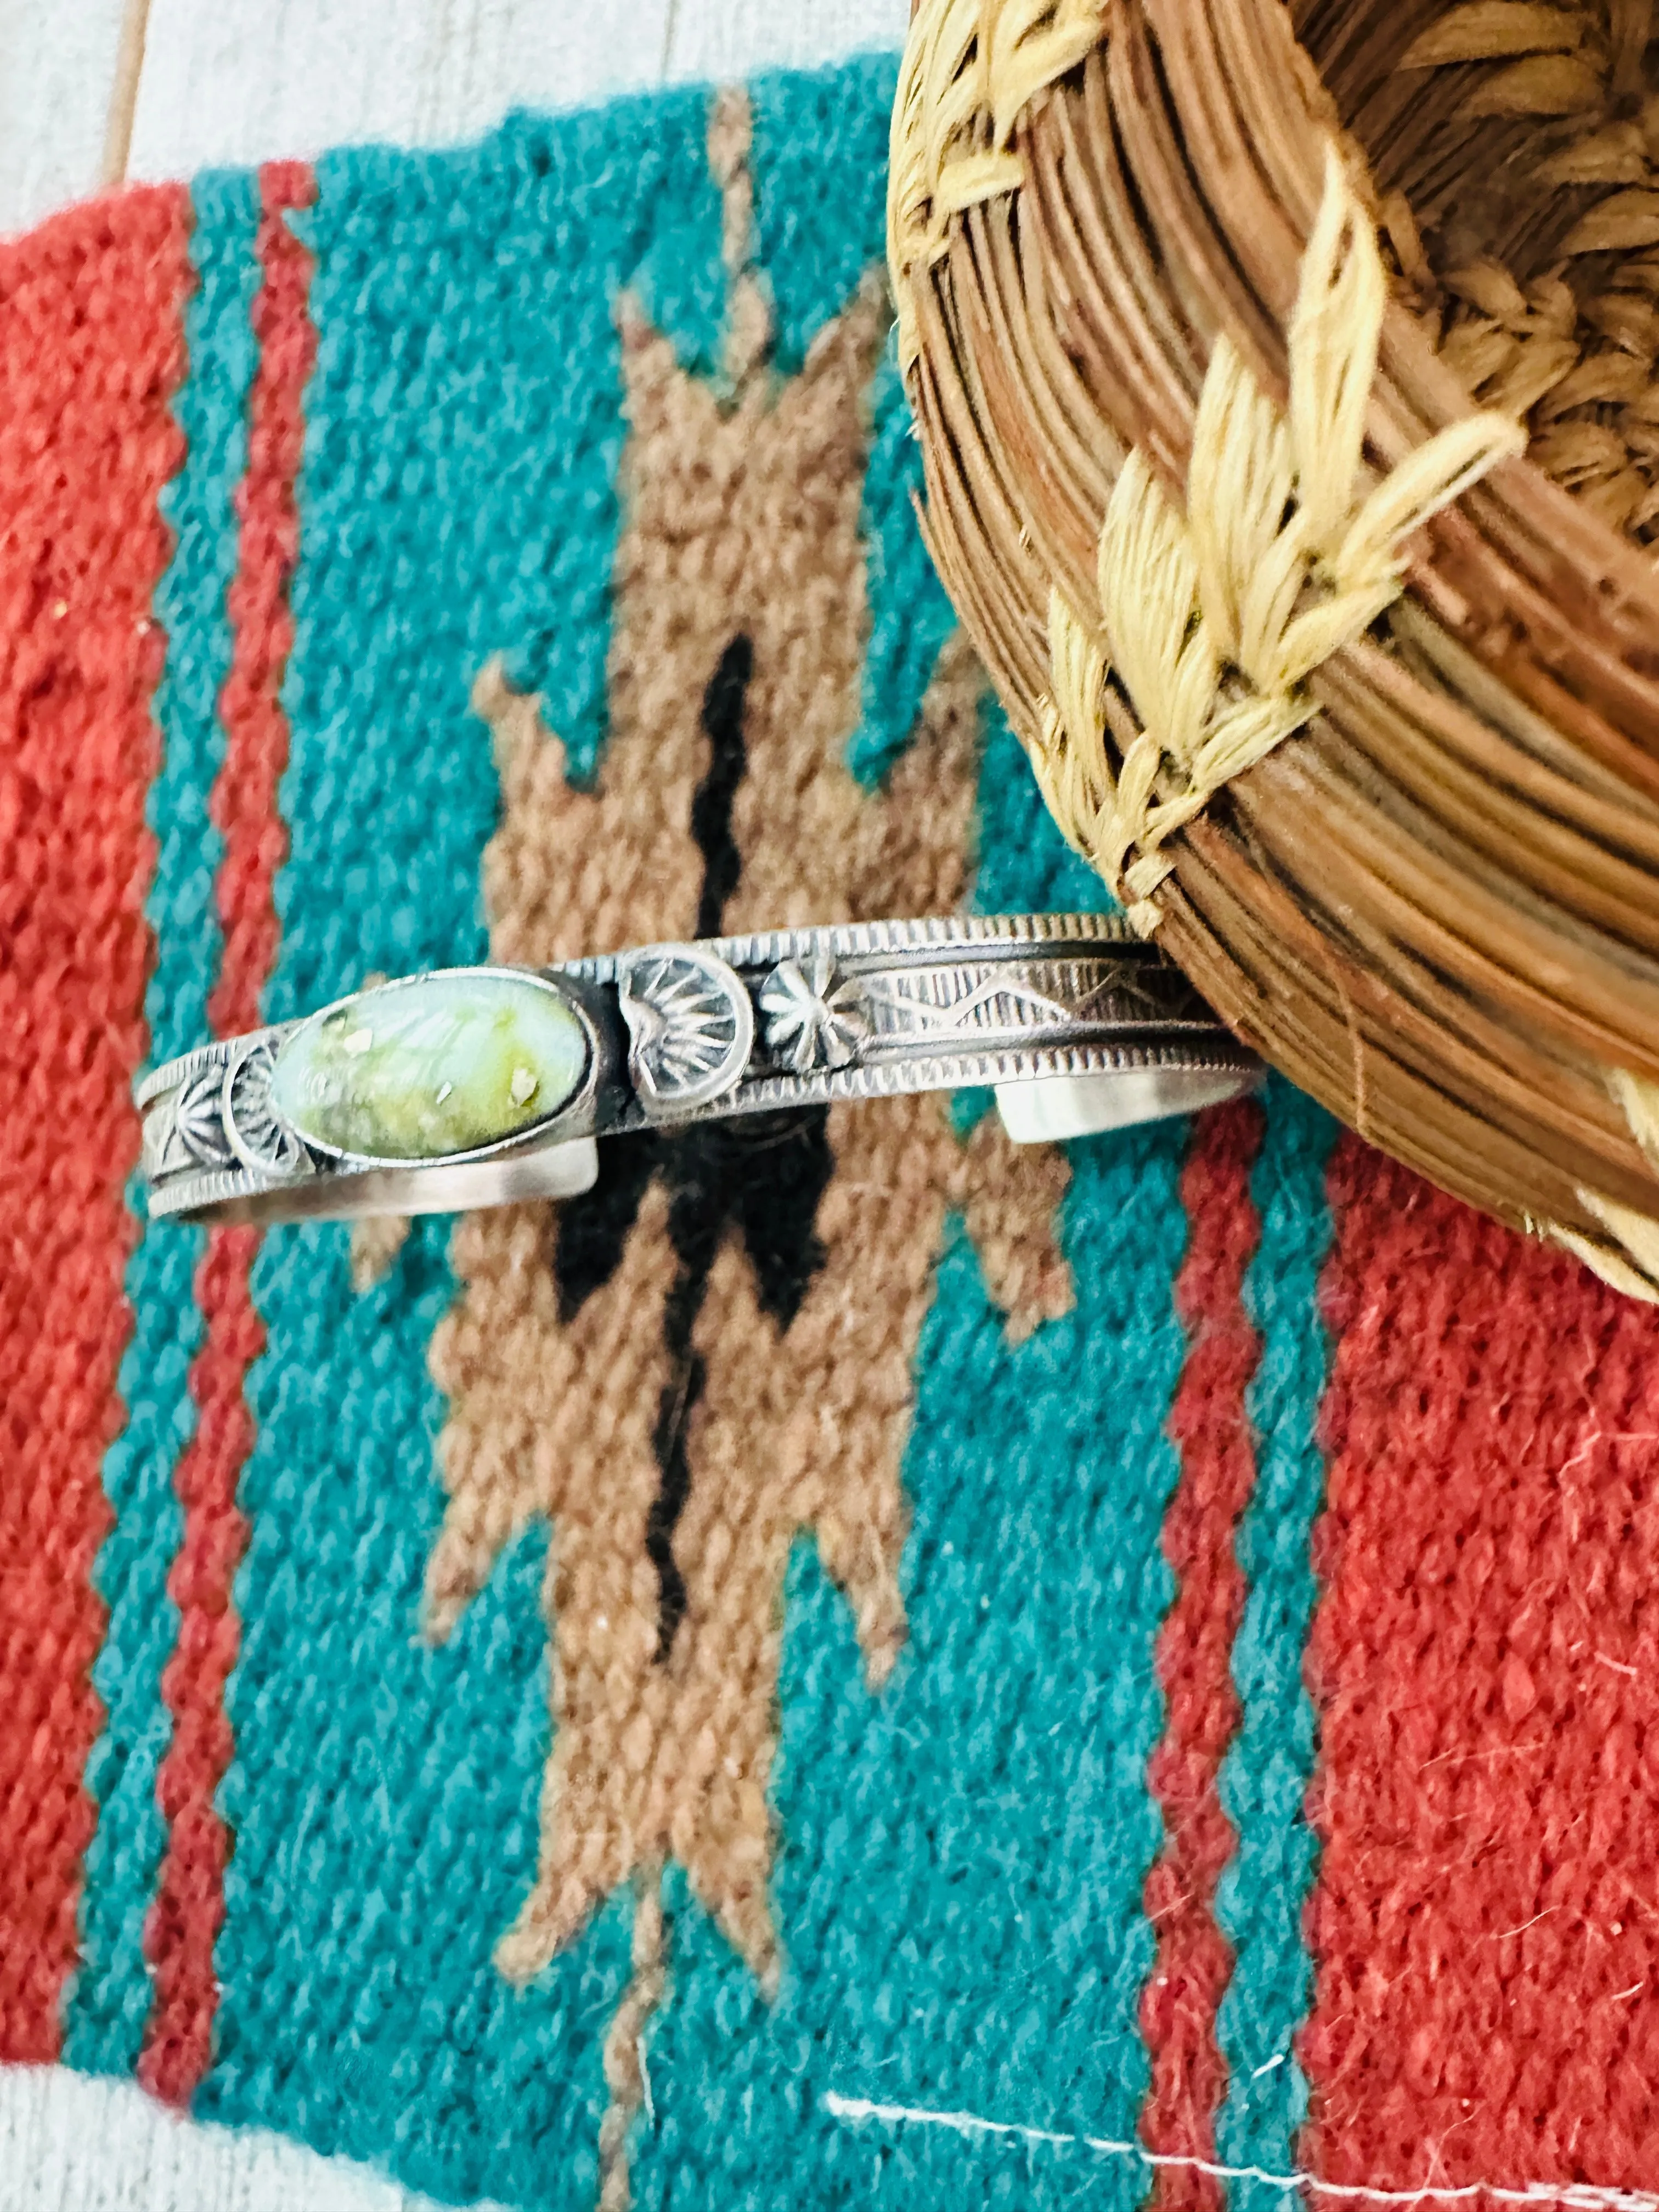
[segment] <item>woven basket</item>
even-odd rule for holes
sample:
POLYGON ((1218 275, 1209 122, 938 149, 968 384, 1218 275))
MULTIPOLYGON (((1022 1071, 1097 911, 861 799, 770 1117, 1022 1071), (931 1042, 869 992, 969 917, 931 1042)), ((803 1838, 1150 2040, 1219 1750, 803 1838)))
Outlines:
POLYGON ((1651 1297, 1659 1281, 1659 581, 1649 547, 1659 522, 1659 59, 1648 0, 921 0, 893 118, 889 222, 902 364, 926 461, 928 542, 1063 829, 1237 1031, 1364 1135, 1454 1193, 1577 1252, 1622 1289, 1651 1297))

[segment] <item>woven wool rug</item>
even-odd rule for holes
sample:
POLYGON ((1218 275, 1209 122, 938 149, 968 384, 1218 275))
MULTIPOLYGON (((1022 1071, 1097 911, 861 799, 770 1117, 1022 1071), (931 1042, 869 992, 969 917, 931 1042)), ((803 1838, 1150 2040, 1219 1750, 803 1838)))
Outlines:
POLYGON ((509 126, 462 155, 362 152, 130 194, 70 214, 0 253, 0 2058, 128 2079, 191 2113, 368 2160, 434 2197, 529 2207, 1278 2205, 1286 2193, 1659 2205, 1659 1325, 1566 1260, 1444 1201, 1273 1082, 1260 1102, 1048 1152, 1011 1148, 978 1098, 840 1107, 767 1130, 615 1142, 590 1197, 405 1230, 146 1231, 129 1085, 146 1061, 424 964, 549 958, 721 927, 1099 903, 1053 830, 927 566, 879 269, 890 61, 509 126))

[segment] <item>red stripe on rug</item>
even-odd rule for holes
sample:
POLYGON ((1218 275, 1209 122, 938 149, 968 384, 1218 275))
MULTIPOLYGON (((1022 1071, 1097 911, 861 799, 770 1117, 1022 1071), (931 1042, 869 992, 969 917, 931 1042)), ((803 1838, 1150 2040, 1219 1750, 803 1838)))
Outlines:
POLYGON ((131 1328, 122 1279, 136 1230, 123 1196, 140 1144, 129 1089, 145 1048, 143 1000, 150 953, 143 903, 154 859, 143 806, 160 752, 149 706, 164 655, 149 608, 171 549, 156 499, 183 457, 167 404, 185 369, 180 313, 189 283, 186 195, 167 187, 80 209, 0 249, 0 2060, 43 2063, 58 2055, 60 1992, 75 1960, 82 1858, 95 1819, 82 1771, 103 1717, 88 1674, 106 1620, 89 1574, 110 1519, 100 1479, 103 1452, 121 1425, 116 1370, 131 1328))
POLYGON ((279 805, 279 781, 288 762, 289 732, 280 695, 294 636, 288 587, 298 557, 299 525, 295 491, 304 443, 303 397, 317 349, 308 303, 313 257, 287 225, 286 212, 313 204, 315 179, 305 163, 269 164, 261 173, 263 216, 258 239, 263 280, 251 313, 260 360, 251 390, 248 468, 236 501, 240 525, 239 573, 227 599, 234 635, 233 665, 220 702, 228 737, 227 758, 214 793, 215 819, 228 841, 217 889, 224 943, 220 978, 209 1010, 216 1033, 230 1036, 258 1025, 260 997, 276 959, 279 928, 274 898, 275 878, 288 848, 279 805))
POLYGON ((1300 2051, 1315 2093, 1304 2156, 1321 2177, 1378 2186, 1589 2183, 1649 2192, 1659 2186, 1659 1315, 1608 1290, 1569 1258, 1486 1222, 1348 1139, 1332 1157, 1334 1253, 1325 1293, 1336 1343, 1327 1415, 1329 1498, 1315 1550, 1324 1591, 1310 1644, 1310 1677, 1321 1708, 1322 1762, 1310 1801, 1324 1847, 1310 1921, 1316 1996, 1300 2051))
MULTIPOLYGON (((1188 1334, 1188 1351, 1171 1411, 1170 1431, 1181 1452, 1181 1475, 1164 1519, 1163 1547, 1177 1578, 1177 1593, 1160 1633, 1156 1656, 1168 1714, 1164 1736, 1148 1765, 1148 1784, 1164 1815, 1165 1847, 1145 1883, 1144 1907, 1158 1938, 1156 1961, 1141 1999, 1139 2025, 1152 2059, 1152 2080, 1139 2127, 1147 2147, 1161 2154, 1212 2160, 1215 2115, 1224 2094, 1227 2073, 1216 2037, 1217 2012, 1231 1970, 1231 1950, 1213 1918, 1214 1890, 1236 1842, 1216 1787, 1221 1763, 1241 1717, 1229 1661, 1245 1602, 1246 1583, 1233 1552, 1234 1529, 1249 1499, 1256 1470, 1245 1395, 1260 1358, 1260 1340, 1244 1310, 1243 1285, 1261 1233, 1249 1182, 1264 1131, 1261 1106, 1248 1099, 1200 1116, 1181 1182, 1190 1239, 1176 1287, 1176 1309, 1188 1334)), ((1225 2202, 1218 2181, 1188 2167, 1159 2169, 1152 2200, 1166 2212, 1214 2212, 1225 2202)))
MULTIPOLYGON (((246 1376, 265 1341, 250 1286, 258 1232, 230 1229, 214 1232, 196 1284, 207 1334, 190 1376, 198 1424, 174 1478, 184 1513, 184 1538, 167 1585, 180 1615, 179 1641, 163 1676, 162 1694, 174 1718, 173 1740, 158 1771, 158 1796, 170 1832, 145 1942, 156 1992, 137 2072, 145 2087, 169 2102, 185 2103, 209 2065, 218 1988, 212 1954, 222 1919, 228 1838, 213 1800, 234 1749, 224 1691, 240 1641, 232 1588, 248 1534, 236 1491, 255 1430, 245 1398, 246 1376)), ((260 359, 251 389, 248 469, 238 495, 240 568, 227 599, 234 639, 232 668, 220 702, 228 751, 212 796, 212 815, 226 842, 216 890, 225 949, 209 1012, 217 1035, 254 1028, 279 941, 274 878, 287 850, 278 790, 288 753, 288 727, 279 696, 294 635, 288 593, 300 544, 295 487, 303 447, 303 395, 316 348, 307 304, 312 258, 286 225, 285 211, 311 204, 315 184, 307 165, 280 163, 261 172, 263 215, 257 243, 263 278, 251 312, 260 359)))

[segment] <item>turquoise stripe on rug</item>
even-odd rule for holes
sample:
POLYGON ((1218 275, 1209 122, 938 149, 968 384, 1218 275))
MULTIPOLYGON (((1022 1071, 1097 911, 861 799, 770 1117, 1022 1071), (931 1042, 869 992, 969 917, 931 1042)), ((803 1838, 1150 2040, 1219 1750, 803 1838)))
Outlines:
MULTIPOLYGON (((1249 1591, 1231 1660, 1243 1717, 1220 1774, 1220 1798, 1238 1834, 1237 1854, 1217 1887, 1217 1920, 1236 1952, 1235 1974, 1220 2006, 1217 2033, 1231 2076, 1217 2130, 1221 2161, 1284 2173, 1295 2170, 1297 2134, 1307 2109, 1308 2087, 1292 2045, 1307 2014, 1314 1973, 1303 1929, 1304 1907, 1316 1873, 1318 1844, 1304 1808, 1316 1757, 1316 1715, 1301 1674, 1317 1591, 1309 1549, 1312 1527, 1323 1499, 1325 1474, 1316 1425, 1328 1370, 1328 1340, 1319 1315, 1316 1287, 1332 1236, 1324 1175, 1337 1124, 1321 1109, 1274 1075, 1266 1091, 1267 1128, 1252 1186, 1261 1219, 1261 1242, 1246 1284, 1247 1307, 1262 1340, 1261 1361, 1249 1394, 1259 1457, 1256 1486, 1236 1540, 1249 1591)), ((1233 2201, 1250 2212, 1281 2212, 1283 2194, 1248 2181, 1232 2184, 1233 2201)))
POLYGON ((872 54, 827 72, 763 74, 749 87, 753 119, 752 164, 759 258, 775 310, 775 364, 786 377, 798 374, 811 341, 852 296, 868 270, 885 267, 885 200, 889 124, 899 63, 896 54, 872 54))
MULTIPOLYGON (((751 88, 756 217, 760 257, 776 316, 776 361, 784 374, 796 374, 813 338, 842 308, 869 270, 884 269, 887 134, 897 73, 896 57, 879 53, 852 63, 831 76, 762 76, 751 88)), ((863 497, 862 533, 868 550, 866 582, 870 630, 864 669, 862 722, 849 744, 848 763, 861 783, 878 784, 908 743, 940 647, 957 620, 922 544, 912 503, 923 487, 922 465, 890 335, 871 392, 872 441, 863 497)))
MULTIPOLYGON (((191 1286, 205 1232, 173 1228, 140 1237, 125 1275, 136 1325, 118 1377, 127 1424, 106 1455, 102 1480, 115 1519, 94 1572, 111 1619, 92 1676, 108 1717, 86 1776, 100 1817, 86 1856, 80 1969, 64 2001, 64 2059, 84 2071, 127 2073, 137 2063, 152 1994, 141 1937, 167 1835, 155 1796, 156 1770, 172 1735, 160 1681, 176 1637, 178 1614, 164 1585, 182 1529, 172 1473, 196 1425, 186 1381, 203 1331, 191 1286)), ((172 404, 187 449, 182 468, 161 500, 177 544, 155 593, 155 612, 168 639, 165 671, 153 704, 163 748, 147 812, 158 850, 146 911, 156 940, 156 963, 145 995, 152 1062, 185 1050, 208 1035, 207 996, 216 974, 221 941, 214 884, 223 843, 209 817, 209 799, 226 746, 216 703, 233 653, 225 596, 235 573, 239 538, 232 501, 246 463, 246 404, 257 355, 248 316, 257 283, 258 179, 239 173, 204 175, 193 187, 192 260, 200 282, 185 312, 189 374, 172 404)))
POLYGON ((908 742, 940 648, 957 627, 957 618, 921 538, 914 503, 924 490, 922 459, 889 333, 887 351, 877 371, 871 398, 873 431, 863 495, 862 530, 867 548, 866 588, 870 627, 865 664, 860 725, 848 744, 848 761, 853 774, 866 786, 879 784, 908 742))
MULTIPOLYGON (((423 1569, 441 1514, 433 1451, 442 1412, 426 1351, 456 1291, 445 1219, 418 1223, 390 1273, 364 1297, 349 1287, 345 1230, 326 1225, 266 1237, 254 1280, 269 1346, 249 1382, 258 1433, 241 1486, 252 1535, 237 1587, 244 1646, 228 1696, 237 1749, 219 1800, 236 1841, 227 1877, 217 2051, 196 2109, 378 2162, 437 2197, 588 2209, 596 2189, 603 2033, 628 1975, 626 1909, 617 1902, 526 1991, 502 1981, 491 1954, 532 1880, 549 1726, 542 1528, 514 1545, 447 1645, 429 1650, 417 1635, 423 1569)), ((683 345, 708 345, 704 309, 719 296, 720 203, 705 167, 706 98, 690 93, 550 122, 517 120, 472 152, 421 157, 368 150, 319 162, 318 202, 303 227, 318 259, 311 300, 319 350, 308 395, 284 804, 292 847, 277 889, 284 934, 268 1003, 278 1018, 329 998, 374 969, 396 974, 483 956, 480 862, 500 802, 489 735, 467 707, 473 674, 496 649, 512 653, 581 769, 601 744, 622 407, 614 294, 637 280, 683 345), (669 209, 677 246, 642 269, 669 209)))
POLYGON ((979 795, 979 854, 973 904, 981 913, 1097 913, 1113 910, 1115 902, 1099 875, 1067 845, 1048 811, 1020 744, 1000 702, 988 691, 983 706, 986 735, 979 795))

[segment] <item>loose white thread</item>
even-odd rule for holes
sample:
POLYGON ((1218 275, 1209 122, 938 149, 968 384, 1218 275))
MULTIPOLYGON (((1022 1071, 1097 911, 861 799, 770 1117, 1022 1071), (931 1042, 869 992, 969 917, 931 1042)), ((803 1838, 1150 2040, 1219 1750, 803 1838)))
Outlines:
POLYGON ((1406 2190, 1332 2181, 1306 2172, 1275 2173, 1257 2166, 1229 2165, 1188 2154, 1156 2153, 1138 2142, 1054 2131, 972 2114, 879 2103, 829 2091, 822 2098, 823 2107, 837 2119, 854 2124, 870 2122, 943 2127, 965 2136, 994 2136, 1053 2148, 1085 2149, 1100 2155, 1132 2160, 1148 2169, 1169 2168, 1188 2171, 1222 2181, 1253 2181, 1287 2194, 1302 2190, 1314 2196, 1388 2205, 1462 2202, 1480 2197, 1520 2205, 1563 2204, 1580 2212, 1659 2212, 1659 2194, 1577 2183, 1535 2183, 1519 2187, 1480 2181, 1455 2185, 1427 2183, 1406 2190))

